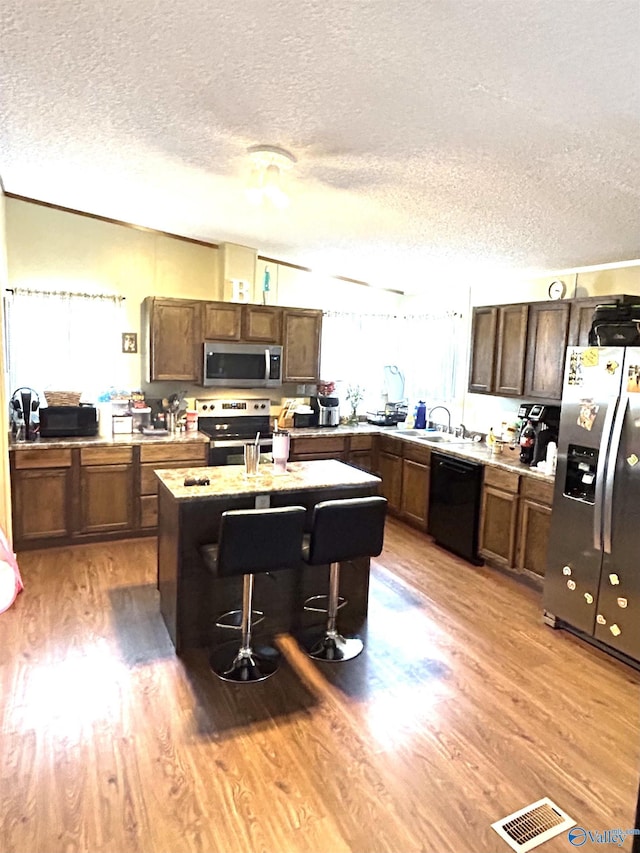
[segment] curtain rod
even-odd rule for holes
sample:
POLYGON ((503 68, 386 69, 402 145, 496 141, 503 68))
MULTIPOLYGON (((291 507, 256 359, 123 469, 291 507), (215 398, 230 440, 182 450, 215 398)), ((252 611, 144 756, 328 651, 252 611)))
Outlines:
POLYGON ((27 288, 5 288, 5 293, 17 294, 53 296, 74 297, 84 298, 107 299, 115 301, 126 301, 126 297, 120 295, 82 292, 62 291, 42 290, 27 288))
POLYGON ((323 311, 323 316, 334 317, 376 319, 434 319, 457 318, 463 317, 463 313, 456 311, 448 311, 436 313, 401 314, 349 312, 327 309, 323 311))

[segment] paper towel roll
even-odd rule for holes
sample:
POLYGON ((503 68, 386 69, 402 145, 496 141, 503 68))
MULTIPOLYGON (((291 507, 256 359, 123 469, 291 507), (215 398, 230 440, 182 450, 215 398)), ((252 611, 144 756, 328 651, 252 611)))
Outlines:
POLYGON ((546 455, 546 471, 547 475, 551 475, 555 474, 557 459, 557 446, 555 442, 551 441, 547 444, 546 455))
POLYGON ((98 413, 98 433, 101 438, 110 438, 112 435, 112 407, 111 402, 97 405, 98 413))

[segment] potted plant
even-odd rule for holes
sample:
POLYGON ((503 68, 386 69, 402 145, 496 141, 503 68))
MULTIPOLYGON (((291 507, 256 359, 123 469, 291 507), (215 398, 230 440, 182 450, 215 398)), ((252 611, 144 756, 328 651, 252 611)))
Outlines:
POLYGON ((346 393, 346 398, 351 407, 351 414, 348 422, 352 424, 357 424, 358 420, 357 409, 364 397, 364 390, 361 386, 357 385, 348 385, 346 393))

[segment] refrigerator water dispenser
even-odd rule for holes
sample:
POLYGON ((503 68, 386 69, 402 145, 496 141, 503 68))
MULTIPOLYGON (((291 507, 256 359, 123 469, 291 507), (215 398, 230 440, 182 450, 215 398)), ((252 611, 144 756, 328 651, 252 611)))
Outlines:
POLYGON ((598 458, 598 450, 591 448, 570 444, 568 448, 567 459, 567 468, 564 489, 564 494, 568 497, 591 504, 595 503, 596 474, 598 458))

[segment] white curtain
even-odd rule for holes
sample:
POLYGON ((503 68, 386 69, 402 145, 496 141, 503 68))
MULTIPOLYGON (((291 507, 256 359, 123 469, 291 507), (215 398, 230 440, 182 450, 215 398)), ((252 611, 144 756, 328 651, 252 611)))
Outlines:
POLYGON ((16 289, 6 293, 5 300, 5 340, 9 382, 8 394, 25 385, 46 396, 46 390, 79 391, 90 401, 94 401, 99 393, 118 383, 121 358, 121 333, 124 321, 123 298, 118 296, 16 289))
POLYGON ((421 398, 432 405, 450 402, 455 398, 456 372, 462 356, 461 348, 468 344, 461 336, 464 330, 461 314, 454 312, 430 315, 379 315, 328 311, 323 314, 321 379, 336 382, 336 393, 343 401, 347 386, 356 384, 365 389, 365 398, 359 410, 364 411, 379 406, 384 389, 384 366, 396 365, 405 377, 405 397, 412 406, 421 398))

